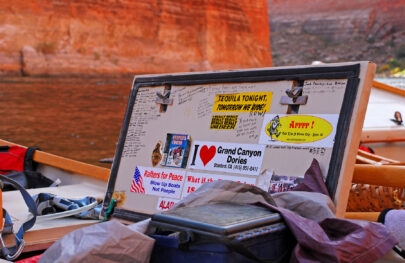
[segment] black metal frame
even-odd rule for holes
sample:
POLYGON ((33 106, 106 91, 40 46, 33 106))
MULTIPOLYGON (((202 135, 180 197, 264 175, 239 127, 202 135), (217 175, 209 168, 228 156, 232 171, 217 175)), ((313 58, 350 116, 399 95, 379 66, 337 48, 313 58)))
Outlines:
MULTIPOLYGON (((228 83, 258 82, 292 80, 299 82, 314 79, 346 79, 348 80, 341 109, 337 126, 337 130, 326 182, 327 188, 332 199, 335 195, 343 159, 344 150, 347 142, 347 137, 358 88, 359 80, 360 64, 352 64, 354 65, 336 66, 314 66, 287 68, 262 69, 239 71, 213 72, 201 73, 192 73, 142 76, 134 78, 133 87, 129 99, 111 171, 102 211, 102 216, 104 216, 112 199, 112 195, 114 191, 117 174, 129 124, 136 98, 137 93, 140 88, 165 85, 192 85, 205 84, 228 83)), ((152 216, 145 214, 118 208, 116 208, 111 216, 132 221, 138 221, 152 216)))

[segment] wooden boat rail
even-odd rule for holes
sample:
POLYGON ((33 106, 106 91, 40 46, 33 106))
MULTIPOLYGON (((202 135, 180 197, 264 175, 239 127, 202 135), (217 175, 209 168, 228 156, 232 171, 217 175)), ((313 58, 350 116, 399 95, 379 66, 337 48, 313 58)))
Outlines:
POLYGON ((362 132, 361 138, 361 142, 364 143, 375 143, 384 142, 386 143, 401 142, 405 141, 405 138, 403 130, 395 130, 387 132, 387 130, 383 129, 375 129, 373 130, 367 130, 362 132))
POLYGON ((376 88, 377 88, 391 92, 397 94, 404 96, 405 96, 405 90, 400 89, 377 81, 373 80, 372 82, 372 86, 376 88))
MULTIPOLYGON (((38 163, 52 166, 72 173, 76 173, 82 175, 90 177, 107 182, 110 174, 110 169, 105 168, 85 163, 62 157, 41 151, 36 151, 34 154, 33 159, 38 163)), ((16 145, 21 147, 25 147, 20 145, 3 140, 0 139, 0 145, 5 145, 9 146, 16 145)))
POLYGON ((391 159, 376 155, 376 154, 369 153, 365 151, 359 149, 356 158, 356 163, 359 164, 371 164, 375 165, 390 164, 400 164, 400 162, 396 160, 391 159))
POLYGON ((390 187, 405 187, 405 166, 397 165, 379 165, 361 164, 357 164, 356 163, 352 183, 367 184, 378 185, 390 187))
MULTIPOLYGON (((384 187, 403 188, 405 185, 405 165, 398 161, 383 157, 378 155, 365 152, 366 151, 359 150, 356 159, 357 164, 355 166, 352 181, 353 184, 358 184, 380 186, 384 187)), ((346 218, 357 219, 362 219, 372 221, 377 221, 380 212, 347 212, 345 215, 346 218)), ((379 197, 383 198, 385 197, 381 196, 379 197)))

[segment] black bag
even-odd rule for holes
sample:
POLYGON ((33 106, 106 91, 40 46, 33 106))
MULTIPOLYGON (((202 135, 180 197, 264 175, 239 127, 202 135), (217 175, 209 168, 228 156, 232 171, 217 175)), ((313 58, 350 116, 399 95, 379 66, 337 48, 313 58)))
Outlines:
POLYGON ((183 207, 175 210, 153 215, 149 234, 156 240, 152 254, 151 262, 248 262, 288 262, 291 253, 296 243, 294 238, 282 220, 279 214, 272 212, 266 208, 252 205, 228 203, 217 203, 193 207, 183 207))
MULTIPOLYGON (((44 176, 40 173, 36 171, 37 164, 33 161, 33 157, 34 153, 38 148, 24 148, 17 146, 0 146, 0 173, 9 178, 15 181, 20 185, 26 189, 46 187, 50 186, 53 182, 52 180, 44 176)), ((11 184, 5 181, 3 191, 17 190, 12 184, 11 184)))

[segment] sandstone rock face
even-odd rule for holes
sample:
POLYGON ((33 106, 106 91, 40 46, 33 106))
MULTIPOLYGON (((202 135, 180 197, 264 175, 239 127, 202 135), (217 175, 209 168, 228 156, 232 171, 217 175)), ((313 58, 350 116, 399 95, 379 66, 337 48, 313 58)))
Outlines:
POLYGON ((177 0, 148 0, 142 1, 120 0, 52 0, 46 1, 0 0, 0 74, 13 75, 65 75, 154 73, 242 68, 271 66, 271 59, 266 0, 251 1, 247 0, 201 0, 197 1, 177 0))
POLYGON ((346 0, 342 1, 328 0, 267 0, 269 13, 270 25, 272 32, 272 47, 274 64, 279 65, 310 63, 314 60, 321 60, 327 62, 332 62, 352 60, 371 60, 379 63, 386 62, 390 57, 394 57, 405 43, 405 0, 371 0, 367 1, 361 0, 346 0))

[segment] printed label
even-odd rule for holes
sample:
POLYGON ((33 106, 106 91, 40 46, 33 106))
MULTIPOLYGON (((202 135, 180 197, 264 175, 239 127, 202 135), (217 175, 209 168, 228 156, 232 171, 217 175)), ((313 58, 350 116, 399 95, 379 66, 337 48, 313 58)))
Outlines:
POLYGON ((237 123, 238 117, 238 115, 213 115, 212 118, 211 122, 210 129, 235 129, 237 123))
POLYGON ((188 156, 189 140, 188 135, 180 134, 167 134, 166 142, 164 151, 166 160, 163 160, 162 166, 182 168, 185 168, 188 156))
POLYGON ((234 112, 232 113, 241 112, 269 112, 272 96, 272 92, 249 92, 247 93, 221 94, 216 95, 213 108, 213 112, 234 112))
POLYGON ((335 114, 299 115, 269 114, 265 114, 261 132, 259 144, 276 145, 299 144, 303 146, 333 147, 334 139, 336 132, 336 128, 339 116, 335 114))
POLYGON ((271 179, 271 181, 269 189, 269 193, 273 194, 273 193, 290 191, 294 188, 300 183, 303 182, 303 177, 284 176, 278 175, 273 175, 271 179))
POLYGON ((167 198, 159 198, 157 206, 157 210, 160 211, 166 211, 173 207, 179 200, 175 199, 167 198))
POLYGON ((195 141, 192 150, 190 157, 191 157, 189 168, 194 169, 206 170, 233 173, 237 173, 251 175, 257 175, 260 173, 265 147, 264 145, 247 144, 239 144, 215 142, 195 141))
POLYGON ((132 183, 130 187, 130 192, 146 194, 159 196, 166 197, 176 198, 180 198, 182 188, 184 181, 185 171, 179 170, 172 170, 137 166, 135 169, 133 178, 132 183))
POLYGON ((211 182, 219 180, 228 180, 245 184, 255 185, 256 182, 256 178, 247 178, 243 177, 226 175, 212 174, 196 173, 192 172, 188 172, 186 176, 185 186, 183 190, 182 197, 183 198, 185 197, 196 190, 203 184, 207 182, 211 182))

